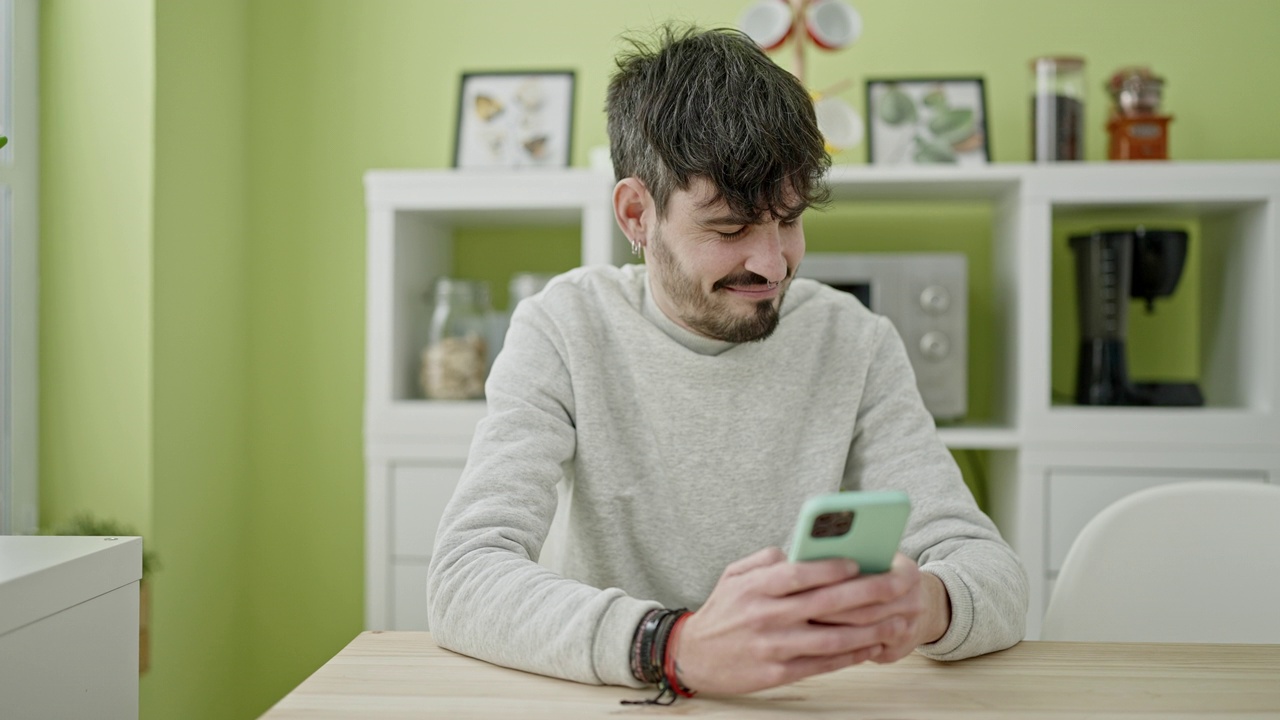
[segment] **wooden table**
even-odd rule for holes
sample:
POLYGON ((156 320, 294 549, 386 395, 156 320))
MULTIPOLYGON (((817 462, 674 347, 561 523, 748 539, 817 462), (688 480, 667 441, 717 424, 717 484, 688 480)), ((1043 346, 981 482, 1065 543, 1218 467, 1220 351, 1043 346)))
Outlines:
POLYGON ((699 697, 667 707, 621 706, 618 700, 652 697, 652 691, 583 685, 501 668, 438 648, 428 632, 365 632, 264 715, 264 719, 519 718, 566 720, 620 716, 658 716, 704 718, 839 718, 846 720, 1017 718, 1021 720, 1218 718, 1280 718, 1280 645, 1119 644, 1026 642, 1005 651, 954 663, 939 663, 914 655, 892 665, 865 664, 779 688, 745 696, 699 697))

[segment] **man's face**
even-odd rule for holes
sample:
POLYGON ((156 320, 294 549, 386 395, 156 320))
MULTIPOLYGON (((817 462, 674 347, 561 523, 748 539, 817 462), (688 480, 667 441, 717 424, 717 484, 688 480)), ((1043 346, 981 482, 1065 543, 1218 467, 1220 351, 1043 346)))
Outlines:
POLYGON ((707 337, 732 342, 745 342, 766 339, 778 325, 780 305, 804 253, 805 243, 800 219, 784 220, 767 216, 755 225, 735 216, 706 180, 696 180, 687 191, 676 191, 669 199, 666 218, 658 222, 647 242, 646 259, 657 303, 664 313, 685 328, 707 337))

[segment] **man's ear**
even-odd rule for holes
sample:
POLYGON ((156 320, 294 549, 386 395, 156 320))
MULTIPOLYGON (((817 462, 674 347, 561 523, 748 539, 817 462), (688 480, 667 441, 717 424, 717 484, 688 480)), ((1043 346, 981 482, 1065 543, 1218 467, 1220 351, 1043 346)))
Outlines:
POLYGON ((646 246, 648 237, 656 221, 656 206, 653 198, 642 181, 634 177, 627 177, 616 184, 613 194, 613 204, 617 223, 636 251, 646 246))

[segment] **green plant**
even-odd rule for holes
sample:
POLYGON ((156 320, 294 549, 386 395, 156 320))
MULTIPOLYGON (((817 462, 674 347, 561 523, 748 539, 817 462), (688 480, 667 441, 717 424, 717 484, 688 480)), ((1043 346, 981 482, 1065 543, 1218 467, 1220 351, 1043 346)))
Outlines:
MULTIPOLYGON (((109 537, 130 536, 139 536, 135 529, 117 521, 98 518, 89 513, 82 513, 74 516, 71 520, 54 531, 52 535, 69 536, 105 536, 109 537)), ((151 573, 161 568, 158 556, 154 551, 145 550, 145 539, 142 561, 142 572, 144 581, 151 573)))
POLYGON ((7 144, 8 140, 6 136, 0 136, 0 148, 2 148, 7 144))

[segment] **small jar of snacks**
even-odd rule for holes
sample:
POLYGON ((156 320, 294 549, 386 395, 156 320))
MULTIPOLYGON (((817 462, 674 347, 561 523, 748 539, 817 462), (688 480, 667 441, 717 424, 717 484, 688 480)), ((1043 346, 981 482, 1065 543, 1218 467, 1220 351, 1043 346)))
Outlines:
POLYGON ((488 286, 481 281, 441 277, 435 283, 434 303, 426 346, 422 352, 421 383, 427 399, 462 400, 483 397, 487 365, 486 339, 489 310, 488 286))

